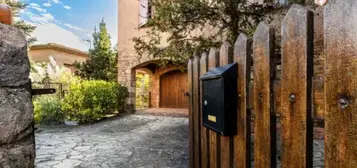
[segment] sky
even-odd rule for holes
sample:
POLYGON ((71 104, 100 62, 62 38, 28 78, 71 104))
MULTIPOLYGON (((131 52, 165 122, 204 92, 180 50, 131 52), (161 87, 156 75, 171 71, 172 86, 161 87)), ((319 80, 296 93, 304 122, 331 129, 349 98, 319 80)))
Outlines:
POLYGON ((92 35, 95 25, 97 28, 103 17, 106 23, 108 31, 111 37, 113 47, 117 42, 117 28, 118 4, 118 0, 21 0, 29 5, 25 10, 21 11, 20 18, 31 24, 38 26, 31 36, 38 38, 36 44, 42 44, 51 42, 86 51, 90 48, 90 44, 86 41, 92 39, 92 35))

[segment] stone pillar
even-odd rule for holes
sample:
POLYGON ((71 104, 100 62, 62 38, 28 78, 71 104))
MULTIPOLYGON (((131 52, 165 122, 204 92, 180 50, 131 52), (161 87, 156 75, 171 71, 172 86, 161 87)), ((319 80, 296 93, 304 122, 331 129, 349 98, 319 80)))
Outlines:
POLYGON ((118 55, 118 83, 128 88, 129 95, 126 101, 126 105, 125 110, 126 113, 134 113, 135 111, 135 92, 136 72, 134 68, 138 63, 139 62, 137 57, 138 57, 135 51, 125 50, 119 50, 118 55))
POLYGON ((27 43, 25 38, 21 31, 14 27, 6 25, 0 24, 0 168, 34 168, 35 148, 33 121, 33 106, 31 96, 31 83, 29 77, 30 65, 27 54, 27 43))

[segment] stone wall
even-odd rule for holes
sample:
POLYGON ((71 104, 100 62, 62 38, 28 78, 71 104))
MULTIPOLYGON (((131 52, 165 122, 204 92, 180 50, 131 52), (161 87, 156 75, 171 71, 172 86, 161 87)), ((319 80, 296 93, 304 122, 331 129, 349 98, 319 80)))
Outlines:
POLYGON ((31 85, 29 77, 30 66, 27 54, 27 43, 21 31, 11 26, 0 24, 0 168, 34 168, 35 148, 33 123, 33 106, 31 96, 31 85))
POLYGON ((127 112, 134 112, 135 96, 135 84, 136 78, 135 71, 135 67, 140 64, 151 59, 147 57, 140 57, 136 52, 134 48, 134 42, 132 41, 133 37, 144 35, 146 30, 145 28, 139 28, 139 5, 140 5, 138 0, 119 0, 118 3, 118 65, 118 82, 128 88, 129 94, 127 101, 127 106, 126 108, 127 112))

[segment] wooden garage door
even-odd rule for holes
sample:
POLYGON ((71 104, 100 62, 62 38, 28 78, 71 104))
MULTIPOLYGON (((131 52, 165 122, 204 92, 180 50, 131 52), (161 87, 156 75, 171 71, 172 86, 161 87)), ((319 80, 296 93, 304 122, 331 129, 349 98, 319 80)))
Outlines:
POLYGON ((188 101, 186 95, 185 97, 185 92, 187 92, 187 74, 188 73, 177 70, 178 71, 172 71, 162 75, 160 78, 160 107, 167 108, 188 108, 188 101))

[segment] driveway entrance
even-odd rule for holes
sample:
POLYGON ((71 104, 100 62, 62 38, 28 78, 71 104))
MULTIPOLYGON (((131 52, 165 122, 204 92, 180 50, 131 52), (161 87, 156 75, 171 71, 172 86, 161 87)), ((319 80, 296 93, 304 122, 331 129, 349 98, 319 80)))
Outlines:
POLYGON ((37 155, 36 162, 37 168, 134 168, 188 168, 188 119, 179 117, 169 117, 137 114, 123 117, 120 117, 92 125, 75 127, 48 127, 48 126, 40 128, 40 132, 36 133, 36 143, 37 155))

